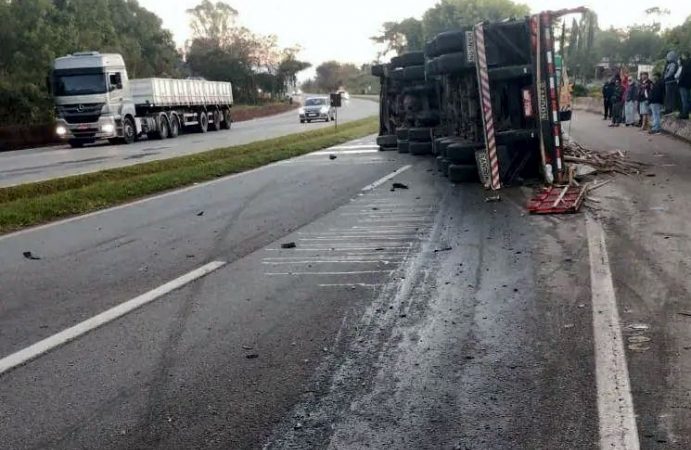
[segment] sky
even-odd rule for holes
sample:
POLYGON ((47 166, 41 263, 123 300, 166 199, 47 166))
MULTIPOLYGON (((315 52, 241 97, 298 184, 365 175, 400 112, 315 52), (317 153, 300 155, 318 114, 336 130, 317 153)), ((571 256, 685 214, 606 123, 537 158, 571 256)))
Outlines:
MULTIPOLYGON (((225 0, 239 12, 238 23, 259 34, 274 34, 278 36, 280 45, 284 47, 298 45, 303 48, 300 57, 316 66, 325 61, 330 60, 360 64, 370 62, 376 59, 378 48, 368 39, 380 31, 383 22, 400 20, 409 17, 420 18, 425 11, 436 4, 436 0, 225 0)), ((691 1, 648 0, 523 0, 534 12, 586 5, 598 14, 601 29, 611 26, 619 28, 645 21, 644 9, 654 6, 663 6, 673 12, 663 25, 672 26, 680 24, 691 14, 691 1)), ((179 48, 183 47, 186 40, 190 38, 189 17, 184 11, 197 5, 201 0, 139 0, 140 4, 162 18, 164 27, 172 31, 179 48)), ((302 74, 300 78, 304 79, 313 75, 313 69, 302 74)))

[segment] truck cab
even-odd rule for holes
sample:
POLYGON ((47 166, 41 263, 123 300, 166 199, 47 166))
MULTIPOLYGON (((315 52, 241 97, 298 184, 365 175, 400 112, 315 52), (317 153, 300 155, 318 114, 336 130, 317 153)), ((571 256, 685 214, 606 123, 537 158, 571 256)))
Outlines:
POLYGON ((102 54, 98 52, 83 52, 57 58, 54 63, 50 81, 56 109, 56 133, 62 138, 67 140, 74 148, 102 139, 107 139, 113 143, 119 142, 128 143, 133 141, 138 133, 135 118, 135 107, 131 97, 128 76, 123 57, 118 54, 102 54))

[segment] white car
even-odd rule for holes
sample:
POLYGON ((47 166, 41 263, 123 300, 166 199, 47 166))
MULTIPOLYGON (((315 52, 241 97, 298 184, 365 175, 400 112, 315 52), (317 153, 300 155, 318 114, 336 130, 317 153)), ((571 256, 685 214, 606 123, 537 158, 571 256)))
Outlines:
POLYGON ((326 97, 310 97, 305 100, 303 107, 299 109, 299 113, 300 123, 311 122, 315 120, 334 121, 336 112, 335 108, 331 106, 330 99, 326 97))

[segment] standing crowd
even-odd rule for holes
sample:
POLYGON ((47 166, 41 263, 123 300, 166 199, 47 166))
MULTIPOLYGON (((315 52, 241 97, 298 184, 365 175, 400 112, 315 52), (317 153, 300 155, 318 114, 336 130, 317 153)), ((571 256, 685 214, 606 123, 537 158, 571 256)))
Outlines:
POLYGON ((660 134, 662 114, 674 112, 678 99, 682 100, 679 119, 689 119, 691 80, 691 60, 687 51, 679 59, 674 51, 668 53, 664 73, 655 72, 651 79, 647 72, 642 72, 638 80, 632 76, 617 74, 610 80, 605 83, 602 89, 604 104, 604 120, 611 120, 610 127, 619 127, 622 123, 629 127, 637 127, 652 134, 660 134))

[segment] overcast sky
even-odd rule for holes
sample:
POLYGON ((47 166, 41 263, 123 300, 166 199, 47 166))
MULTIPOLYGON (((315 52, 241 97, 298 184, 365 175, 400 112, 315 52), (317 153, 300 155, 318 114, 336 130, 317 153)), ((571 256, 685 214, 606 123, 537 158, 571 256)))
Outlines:
MULTIPOLYGON (((228 0, 226 2, 239 11, 239 23, 256 33, 277 35, 282 46, 300 45, 304 49, 300 57, 316 65, 330 59, 359 64, 371 61, 376 58, 377 50, 368 38, 378 33, 383 22, 410 17, 420 18, 424 11, 436 4, 436 0, 228 0)), ((598 0, 529 0, 522 2, 529 5, 533 12, 586 5, 598 13, 601 27, 622 27, 646 20, 643 11, 652 6, 663 6, 673 11, 665 25, 676 25, 682 23, 691 13, 691 1, 651 0, 598 0)), ((201 0, 140 0, 140 4, 162 18, 165 27, 172 31, 180 48, 190 35, 188 17, 185 12, 187 8, 195 7, 201 0)))

